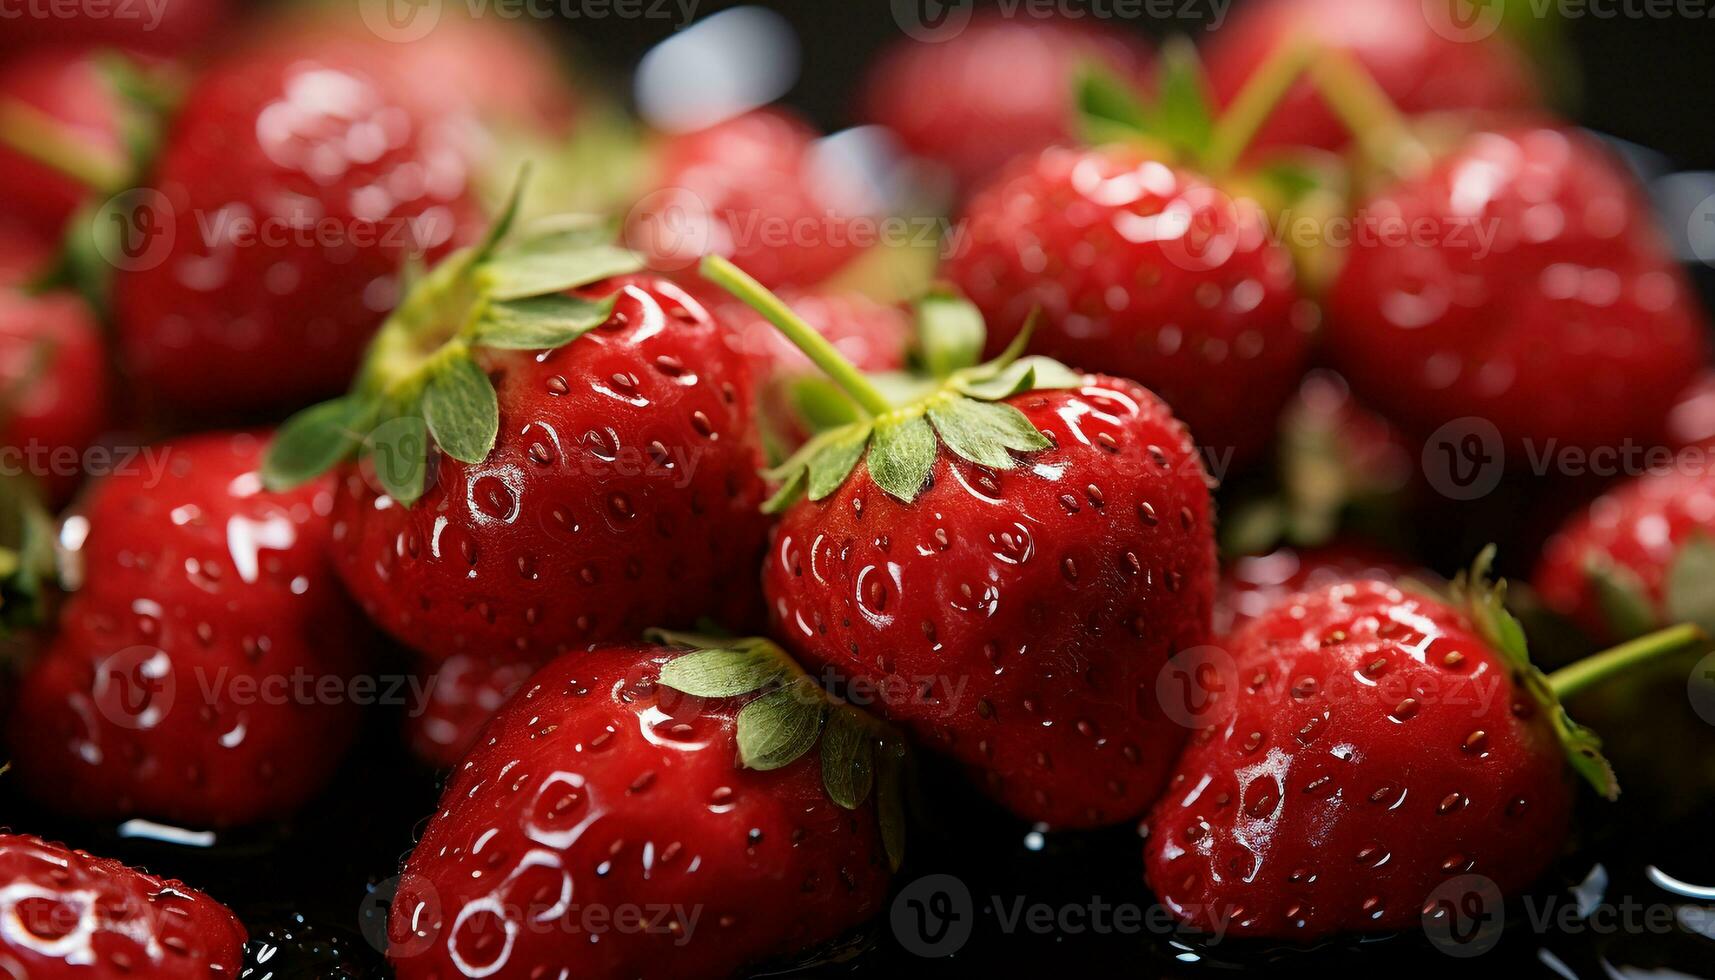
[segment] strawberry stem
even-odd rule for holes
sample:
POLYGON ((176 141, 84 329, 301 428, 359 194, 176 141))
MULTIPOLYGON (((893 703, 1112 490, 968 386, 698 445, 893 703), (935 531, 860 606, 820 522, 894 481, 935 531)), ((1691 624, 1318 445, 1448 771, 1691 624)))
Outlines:
POLYGON ((1574 696, 1619 673, 1644 662, 1686 650, 1705 642, 1710 638, 1696 624, 1682 624, 1654 632, 1570 664, 1549 675, 1548 682, 1556 697, 1563 700, 1574 696))
POLYGON ((1228 107, 1217 120, 1203 161, 1204 168, 1211 175, 1221 175, 1236 165, 1260 130, 1310 65, 1317 52, 1314 47, 1299 38, 1293 38, 1280 45, 1249 78, 1228 107))
POLYGON ((700 269, 702 275, 758 312, 771 323, 852 398, 871 418, 892 412, 895 406, 817 330, 799 317, 782 301, 753 278, 724 258, 711 255, 703 258, 700 269))
POLYGON ((1335 114, 1358 141, 1365 156, 1378 165, 1396 174, 1407 172, 1429 156, 1427 149, 1412 133, 1407 121, 1369 71, 1348 52, 1323 49, 1310 64, 1309 73, 1319 92, 1335 114))
POLYGON ((77 181, 97 193, 114 194, 124 189, 130 170, 118 156, 91 144, 48 115, 28 105, 12 100, 0 101, 0 143, 77 181))

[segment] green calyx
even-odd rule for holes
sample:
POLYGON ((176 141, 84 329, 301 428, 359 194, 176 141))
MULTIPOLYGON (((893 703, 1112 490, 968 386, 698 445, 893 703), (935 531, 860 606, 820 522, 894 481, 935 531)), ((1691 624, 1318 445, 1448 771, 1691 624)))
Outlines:
POLYGON ((53 518, 41 501, 33 486, 28 485, 20 478, 9 478, 0 485, 0 637, 13 630, 34 626, 44 621, 47 595, 56 578, 54 546, 55 527, 53 518))
POLYGON ((845 810, 856 810, 874 794, 885 848, 895 871, 903 859, 904 815, 900 792, 905 742, 893 729, 853 706, 834 700, 777 645, 767 639, 710 637, 664 631, 650 631, 649 640, 692 650, 665 664, 658 680, 662 686, 696 697, 719 699, 754 696, 737 715, 736 730, 739 765, 762 772, 785 768, 819 747, 822 782, 829 799, 845 810))
POLYGON ((1469 571, 1461 574, 1452 587, 1453 596, 1486 641, 1508 661, 1520 686, 1546 711, 1564 752, 1573 769, 1609 801, 1618 797, 1619 787, 1614 770, 1601 751, 1601 740, 1596 733, 1573 720, 1562 703, 1614 674, 1648 660, 1692 648, 1708 640, 1702 629, 1690 623, 1664 629, 1568 665, 1548 676, 1531 663, 1524 628, 1506 607, 1506 581, 1489 578, 1496 549, 1491 544, 1478 555, 1469 571))
POLYGON ((564 222, 509 239, 524 183, 521 178, 499 219, 481 244, 455 252, 426 274, 409 270, 403 278, 404 299, 378 331, 351 393, 301 411, 281 426, 263 464, 263 478, 271 490, 294 487, 353 457, 369 458, 386 493, 408 506, 421 497, 425 486, 430 439, 442 453, 465 463, 478 464, 492 451, 498 432, 499 408, 495 389, 477 359, 477 350, 546 350, 566 345, 604 322, 612 312, 613 300, 591 301, 563 294, 578 287, 643 268, 640 256, 610 244, 612 230, 597 222, 564 222))
POLYGON ((781 487, 763 508, 770 513, 781 511, 803 495, 821 501, 839 488, 861 461, 884 492, 908 504, 923 490, 941 446, 975 464, 1007 470, 1019 464, 1014 454, 1048 449, 1052 443, 1019 411, 1003 400, 1025 391, 1074 387, 1083 382, 1081 376, 1047 357, 1021 357, 1031 332, 1028 324, 1004 353, 988 363, 973 364, 982 346, 980 314, 966 301, 945 290, 934 291, 918 305, 921 361, 945 373, 931 382, 877 384, 848 363, 830 343, 757 282, 721 257, 705 258, 702 274, 760 312, 797 346, 851 399, 855 419, 822 431, 766 475, 781 487), (897 404, 888 390, 914 392, 897 404))

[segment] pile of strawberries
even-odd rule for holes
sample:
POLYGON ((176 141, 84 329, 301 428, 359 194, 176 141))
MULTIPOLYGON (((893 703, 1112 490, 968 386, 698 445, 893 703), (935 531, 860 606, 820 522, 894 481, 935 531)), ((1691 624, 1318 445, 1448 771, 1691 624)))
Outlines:
MULTIPOLYGON (((570 76, 540 29, 447 8, 427 35, 400 41, 343 8, 308 6, 243 17, 214 0, 170 0, 149 31, 62 11, 10 24, 0 38, 0 580, 3 800, 30 800, 28 824, 0 811, 0 978, 262 976, 288 936, 245 923, 169 858, 143 870, 52 842, 115 825, 170 837, 310 824, 338 770, 381 780, 377 740, 406 746, 442 794, 407 855, 368 855, 391 908, 374 938, 398 978, 703 977, 849 960, 885 921, 896 888, 938 868, 917 827, 1008 824, 1064 835, 1138 826, 1144 871, 1127 900, 1164 907, 1181 942, 1246 938, 1309 946, 1339 936, 1434 931, 1450 881, 1525 895, 1566 850, 1578 798, 1619 792, 1599 738, 1567 712, 1620 673, 1685 675, 1715 624, 1715 471, 1672 465, 1608 481, 1530 471, 1539 453, 1657 446, 1677 461, 1710 442, 1707 323, 1633 176, 1603 144, 1548 113, 1534 67, 1507 34, 1456 40, 1411 0, 1261 0, 1195 48, 1076 23, 982 14, 949 40, 899 42, 861 85, 858 116, 891 131, 954 217, 939 252, 861 234, 894 218, 876 198, 831 185, 822 135, 785 109, 761 106, 672 132, 629 121, 598 81, 570 76), (1494 540, 1508 563, 1540 556, 1528 590, 1493 580, 1494 540), (401 724, 378 691, 419 691, 401 724)), ((1629 728, 1686 706, 1630 700, 1618 715, 1629 728)), ((358 977, 355 961, 300 974, 358 977)))

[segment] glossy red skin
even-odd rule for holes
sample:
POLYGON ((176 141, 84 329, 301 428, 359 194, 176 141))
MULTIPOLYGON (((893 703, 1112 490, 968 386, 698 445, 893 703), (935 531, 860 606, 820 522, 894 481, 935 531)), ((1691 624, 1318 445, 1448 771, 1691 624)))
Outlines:
POLYGON ((685 978, 735 975, 746 964, 794 953, 840 936, 883 908, 889 875, 873 801, 847 812, 827 799, 815 751, 781 769, 765 772, 738 768, 735 718, 747 698, 704 701, 658 687, 654 680, 673 653, 624 645, 561 657, 547 666, 499 713, 446 787, 442 804, 406 865, 389 923, 389 956, 400 980, 477 976, 514 980, 545 976, 685 978), (621 908, 683 909, 687 927, 678 932, 598 931, 585 926, 582 910, 600 908, 617 917, 621 908), (508 944, 499 917, 517 934, 508 944), (575 907, 549 915, 563 898, 575 907))
POLYGON ((179 882, 151 875, 118 862, 24 835, 0 834, 0 915, 9 925, 0 935, 0 973, 23 980, 187 980, 194 978, 236 978, 241 968, 246 931, 232 912, 210 897, 179 882))
POLYGON ((1207 642, 1215 569, 1210 494, 1204 470, 1184 427, 1153 394, 1130 381, 1092 376, 1077 390, 1031 392, 1008 399, 1057 444, 1011 471, 987 472, 941 451, 928 488, 909 506, 883 493, 861 464, 835 493, 818 502, 800 501, 785 513, 764 566, 763 581, 774 633, 814 672, 850 683, 853 700, 869 703, 931 747, 966 765, 980 786, 1015 815, 1059 827, 1092 827, 1139 816, 1159 791, 1186 730, 1164 715, 1155 699, 1155 679, 1169 656, 1207 642))
POLYGON ((117 272, 114 283, 114 310, 122 352, 140 386, 167 406, 185 413, 238 413, 294 407, 346 388, 369 338, 396 300, 397 276, 407 254, 420 244, 432 260, 457 243, 481 235, 484 222, 476 197, 471 121, 452 106, 435 103, 434 90, 377 55, 373 39, 286 34, 282 40, 237 49, 202 75, 176 117, 150 182, 170 204, 171 247, 156 265, 117 272), (353 133, 384 136, 373 148, 353 133))
POLYGON ((1284 546, 1266 554, 1240 557, 1225 566, 1216 587, 1213 623, 1216 637, 1225 637, 1252 620, 1266 614, 1296 594, 1351 580, 1372 580, 1392 583, 1414 573, 1433 579, 1400 556, 1357 542, 1337 542, 1315 548, 1299 549, 1284 546))
POLYGON ((1474 416, 1491 421, 1511 449, 1533 440, 1538 454, 1549 439, 1573 447, 1619 446, 1625 440, 1661 440, 1673 401, 1706 359, 1704 324, 1683 272, 1666 252, 1634 181, 1591 138, 1564 129, 1524 127, 1474 134, 1420 178, 1402 181, 1372 198, 1362 209, 1364 223, 1400 218, 1460 230, 1434 246, 1357 240, 1327 300, 1330 353, 1359 395, 1419 436, 1455 419, 1474 416), (1495 233, 1492 252, 1477 243, 1474 226, 1495 233), (1477 216, 1478 225, 1447 223, 1466 212, 1477 216), (1485 199, 1468 205, 1461 199, 1488 187, 1485 199))
POLYGON ((758 109, 694 132, 664 136, 657 145, 653 185, 627 217, 627 245, 650 256, 655 267, 668 272, 691 268, 704 251, 725 256, 769 288, 813 286, 830 276, 862 251, 862 237, 849 231, 855 215, 833 188, 823 186, 813 171, 812 144, 820 135, 799 118, 777 109, 758 109))
POLYGON ((109 382, 101 329, 83 299, 67 291, 34 295, 0 285, 0 393, 0 446, 23 451, 26 456, 8 461, 9 468, 23 467, 44 488, 52 502, 64 503, 82 480, 83 453, 103 432, 109 420, 109 382), (78 454, 75 460, 64 458, 67 450, 78 454))
POLYGON ((1545 712, 1513 687, 1508 666, 1454 609, 1380 581, 1343 583, 1300 595, 1236 631, 1228 647, 1237 667, 1235 697, 1218 698, 1177 764, 1169 789, 1150 814, 1145 853, 1147 882, 1166 908, 1187 925, 1237 936, 1310 941, 1338 934, 1415 930, 1434 888, 1461 874, 1484 875, 1509 896, 1526 887, 1547 868, 1564 841, 1572 798, 1567 767, 1545 712), (1480 749, 1464 747, 1475 731, 1486 733, 1480 749), (1418 699, 1415 715, 1400 706, 1407 696, 1418 699), (1451 667, 1444 659, 1456 651, 1463 656, 1451 667))
MULTIPOLYGON (((117 156, 121 151, 118 102, 97 67, 100 51, 73 45, 40 46, 0 60, 0 101, 27 107, 51 120, 66 138, 76 140, 98 152, 117 156)), ((63 235, 68 218, 92 192, 76 180, 7 146, 0 145, 0 211, 51 241, 63 235)))
POLYGON ((1078 368, 1132 378, 1162 395, 1219 463, 1240 463, 1256 457, 1272 438, 1277 414, 1294 389, 1305 365, 1314 309, 1298 300, 1290 255, 1272 241, 1266 217, 1249 199, 1234 200, 1191 173, 1174 171, 1134 149, 1117 147, 1092 150, 1054 148, 1017 163, 971 200, 966 213, 965 240, 944 271, 987 317, 989 354, 997 353, 1016 335, 1033 309, 1041 312, 1030 347, 1078 368), (1190 234, 1164 240, 1154 214, 1189 212, 1190 234))
POLYGON ((342 592, 329 560, 333 482, 326 478, 281 495, 259 489, 263 435, 211 434, 151 447, 166 464, 158 484, 144 461, 104 479, 85 494, 61 538, 74 543, 87 520, 87 535, 71 556, 82 584, 61 611, 53 643, 25 675, 8 729, 15 778, 34 799, 64 812, 97 819, 147 817, 194 826, 229 827, 278 816, 307 801, 326 780, 355 731, 360 709, 343 682, 361 670, 374 640, 342 592), (322 697, 317 686, 337 682, 337 696, 322 697))
MULTIPOLYGON (((1442 111, 1508 112, 1531 109, 1539 103, 1538 86, 1524 55, 1499 32, 1480 40, 1455 39, 1438 33, 1427 18, 1422 0, 1266 0, 1239 6, 1229 24, 1210 35, 1203 52, 1211 86, 1219 104, 1228 105, 1256 70, 1292 36, 1354 56, 1399 110, 1408 115, 1442 111)), ((1301 146, 1338 150, 1351 142, 1351 135, 1306 79, 1292 89, 1251 143, 1255 151, 1301 146)))
POLYGON ((71 43, 119 47, 166 55, 185 54, 210 37, 228 16, 228 0, 164 0, 155 4, 131 3, 22 4, 10 9, 12 15, 0 36, 0 47, 9 58, 15 50, 28 50, 51 43, 71 43))
MULTIPOLYGON (((913 324, 901 308, 882 304, 856 293, 806 292, 782 292, 781 300, 832 343, 849 363, 866 373, 904 371, 913 335, 913 324)), ((789 448, 804 442, 809 436, 790 398, 790 382, 819 373, 806 356, 771 324, 745 304, 730 300, 716 307, 719 319, 732 328, 737 344, 749 362, 756 385, 760 418, 777 432, 789 448)))
POLYGON ((537 664, 512 660, 496 662, 479 655, 455 654, 423 674, 426 698, 421 704, 413 705, 406 722, 406 738, 413 755, 437 769, 451 769, 475 746, 484 725, 515 691, 529 679, 537 664))
POLYGON ((1628 638, 1614 633, 1599 602, 1590 570, 1592 563, 1606 567, 1616 566, 1634 575, 1663 625, 1668 621, 1663 605, 1667 577, 1681 548, 1696 536, 1715 536, 1715 474, 1705 466, 1675 467, 1638 476, 1614 487, 1572 517, 1545 545, 1532 581, 1545 605, 1571 618, 1594 637, 1616 641, 1628 638))
POLYGON ((688 627, 705 617, 738 627, 757 619, 754 569, 765 544, 767 521, 758 509, 765 496, 746 363, 708 312, 679 287, 654 277, 640 276, 602 282, 579 292, 585 297, 619 296, 609 322, 549 354, 484 351, 500 399, 499 439, 486 461, 473 467, 444 456, 431 463, 432 485, 412 508, 399 507, 358 470, 345 474, 336 506, 335 546, 342 578, 373 620, 434 662, 464 651, 537 660, 596 642, 634 639, 651 626, 688 627))
POLYGON ((1680 394, 1668 418, 1668 443, 1676 448, 1699 447, 1715 444, 1715 370, 1705 369, 1680 394))
POLYGON ((901 39, 876 62, 863 89, 861 113, 869 121, 888 127, 912 153, 948 167, 962 188, 983 182, 1013 159, 1075 138, 1074 77, 1085 61, 1096 60, 1123 77, 1141 80, 1152 57, 1143 43, 1079 22, 985 15, 973 19, 955 38, 935 42, 901 39))

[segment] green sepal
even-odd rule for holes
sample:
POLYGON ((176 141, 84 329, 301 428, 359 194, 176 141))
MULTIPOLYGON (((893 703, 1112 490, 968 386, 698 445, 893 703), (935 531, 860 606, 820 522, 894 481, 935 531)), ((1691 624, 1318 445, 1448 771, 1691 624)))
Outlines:
POLYGON ((776 651, 766 644, 736 644, 731 647, 704 649, 675 659, 664 667, 659 681, 667 687, 699 697, 714 698, 734 697, 755 692, 781 679, 788 673, 776 651))
POLYGON ((9 478, 0 482, 0 637, 13 630, 37 625, 45 621, 48 592, 56 580, 54 519, 43 504, 34 485, 21 478, 9 478))
POLYGON ((1627 639, 1642 635, 1655 627, 1657 616, 1642 583, 1631 570, 1612 562, 1592 558, 1586 565, 1585 572, 1610 635, 1619 639, 1627 639))
POLYGON ((494 300, 516 300, 570 290, 611 277, 641 271, 644 267, 642 256, 613 245, 586 246, 566 243, 557 237, 543 242, 528 243, 516 248, 504 250, 481 266, 481 280, 489 297, 494 300))
POLYGON ((982 314, 971 302, 951 290, 936 289, 915 304, 918 352, 923 370, 934 378, 947 378, 957 371, 974 367, 978 362, 987 336, 982 314))
POLYGON ((1615 800, 1620 792, 1614 769, 1602 754, 1600 738, 1592 731, 1574 721, 1559 701, 1546 675, 1531 662, 1524 630, 1505 605, 1506 582, 1489 578, 1497 547, 1491 544, 1480 552, 1468 572, 1461 573, 1452 586, 1453 594, 1479 633, 1503 658, 1512 669, 1517 681, 1548 715, 1564 753, 1573 769, 1606 799, 1615 800))
POLYGON ((1134 84, 1105 65, 1091 62, 1083 66, 1076 81, 1076 102, 1085 142, 1095 144, 1142 141, 1171 149, 1191 160, 1200 159, 1210 147, 1216 116, 1207 78, 1193 43, 1179 36, 1163 45, 1154 101, 1145 101, 1134 84))
POLYGON ((883 844, 891 869, 896 872, 902 865, 906 851, 906 819, 902 789, 905 783, 907 752, 904 742, 891 738, 885 738, 878 741, 875 752, 876 780, 875 789, 878 817, 883 844))
POLYGON ((1666 574, 1663 598, 1667 619, 1672 622, 1690 622, 1699 625, 1707 632, 1715 634, 1715 540, 1699 532, 1682 544, 1666 574))
POLYGON ((493 448, 498 433, 499 411, 497 395, 490 380, 473 361, 465 357, 452 358, 428 378, 422 398, 423 416, 429 432, 443 451, 457 460, 474 465, 482 462, 493 448))
POLYGON ((264 485, 271 491, 280 492, 299 486, 321 474, 346 457, 362 443, 367 419, 375 406, 360 398, 348 395, 309 407, 295 414, 279 427, 261 468, 264 485))
POLYGON ((822 764, 824 785, 831 799, 843 809, 856 810, 869 795, 874 783, 874 742, 871 731, 861 720, 853 716, 856 709, 842 707, 829 712, 823 735, 822 764))
POLYGON ((937 453, 936 437, 928 420, 919 413, 886 417, 876 422, 868 463, 871 477, 884 492, 897 499, 909 501, 915 498, 930 476, 937 453))
POLYGON ((1148 115, 1142 99, 1132 84, 1105 64, 1097 61, 1090 61, 1081 66, 1075 81, 1075 99, 1083 142, 1097 145, 1134 139, 1145 134, 1149 128, 1148 115))
POLYGON ((368 459, 377 480, 388 495, 405 506, 413 504, 422 496, 426 484, 428 443, 428 430, 425 418, 413 411, 396 413, 379 425, 366 437, 363 447, 364 456, 368 459))
POLYGON ((1000 402, 986 402, 967 397, 933 401, 928 408, 928 417, 944 445, 953 452, 971 462, 994 469, 1005 469, 1014 466, 1013 452, 1033 452, 1048 448, 1052 444, 1016 407, 1000 402))
POLYGON ((611 314, 617 297, 612 296, 596 301, 556 294, 506 301, 496 301, 486 307, 474 328, 473 343, 490 349, 524 350, 544 350, 558 348, 580 337, 606 320, 611 314))
POLYGON ((746 768, 763 771, 782 768, 796 761, 814 747, 820 735, 827 708, 825 697, 808 677, 802 677, 752 701, 741 710, 737 719, 736 733, 740 760, 746 768))

